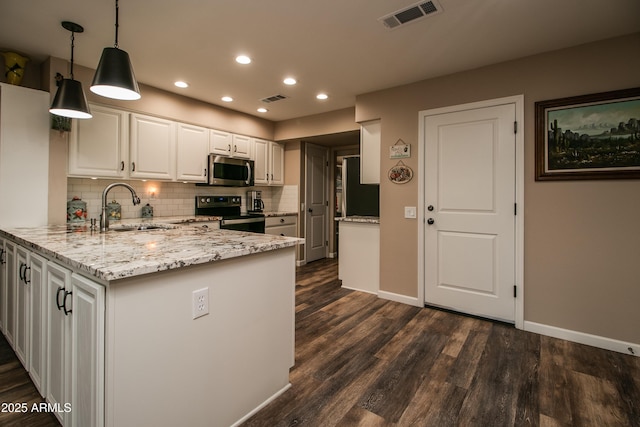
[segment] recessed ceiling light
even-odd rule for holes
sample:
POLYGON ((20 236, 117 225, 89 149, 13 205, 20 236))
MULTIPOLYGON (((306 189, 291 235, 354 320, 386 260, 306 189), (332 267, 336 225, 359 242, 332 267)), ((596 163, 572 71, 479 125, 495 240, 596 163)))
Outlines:
POLYGON ((324 93, 320 93, 316 95, 316 98, 319 100, 324 100, 328 99, 328 95, 324 93))
POLYGON ((258 108, 257 111, 261 113, 265 113, 269 111, 266 108, 262 107, 258 108))
POLYGON ((221 99, 222 101, 227 102, 232 102, 233 100, 233 98, 229 96, 223 96, 221 99))
POLYGON ((183 81, 177 81, 173 84, 176 86, 180 88, 185 88, 189 87, 189 84, 183 81))
POLYGON ((240 55, 235 58, 236 62, 240 64, 250 64, 252 59, 245 55, 240 55))
POLYGON ((284 84, 289 85, 295 85, 297 83, 296 79, 291 77, 288 77, 283 80, 283 82, 284 84))

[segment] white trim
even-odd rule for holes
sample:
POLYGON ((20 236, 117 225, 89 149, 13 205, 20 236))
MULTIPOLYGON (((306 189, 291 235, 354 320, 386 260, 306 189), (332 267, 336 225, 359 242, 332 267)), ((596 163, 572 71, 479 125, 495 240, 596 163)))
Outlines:
POLYGON ((439 108, 421 111, 419 113, 419 132, 417 148, 419 161, 418 176, 418 219, 418 248, 417 252, 418 260, 418 293, 417 300, 425 303, 424 284, 424 226, 425 216, 424 185, 425 163, 423 142, 425 133, 424 124, 424 118, 428 116, 508 104, 515 104, 515 118, 518 124, 518 131, 515 136, 516 150, 516 191, 515 198, 518 208, 515 227, 515 278, 517 289, 517 295, 515 303, 515 326, 519 329, 524 329, 524 195, 524 94, 507 97, 439 108))
POLYGON ((640 344, 616 340, 609 338, 561 328, 537 323, 529 321, 524 321, 524 330, 556 338, 578 343, 600 348, 625 354, 640 357, 640 344))
POLYGON ((242 424, 270 403, 276 399, 291 387, 291 383, 289 383, 266 400, 250 412, 234 423, 231 427, 239 426, 242 424))
POLYGON ((304 260, 299 260, 297 261, 296 262, 296 266, 299 267, 306 265, 306 261, 304 260))
POLYGON ((393 301, 414 306, 420 307, 424 307, 424 304, 420 302, 419 298, 415 297, 411 297, 404 295, 383 291, 378 291, 378 297, 382 299, 393 301))
POLYGON ((371 291, 358 288, 350 287, 342 285, 341 284, 341 288, 350 290, 355 291, 362 292, 378 296, 378 292, 371 291))

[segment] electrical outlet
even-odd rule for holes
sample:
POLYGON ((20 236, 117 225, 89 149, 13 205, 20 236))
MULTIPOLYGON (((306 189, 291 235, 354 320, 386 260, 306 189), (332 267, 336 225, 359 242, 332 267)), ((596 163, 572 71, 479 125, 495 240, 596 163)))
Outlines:
POLYGON ((192 311, 193 319, 209 314, 209 288, 204 288, 197 290, 193 291, 192 296, 192 311))

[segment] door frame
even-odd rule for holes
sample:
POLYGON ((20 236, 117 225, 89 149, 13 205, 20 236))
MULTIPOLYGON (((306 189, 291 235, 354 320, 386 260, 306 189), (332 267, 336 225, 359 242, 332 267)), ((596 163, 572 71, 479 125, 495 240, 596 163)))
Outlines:
POLYGON ((515 220, 515 280, 517 288, 515 303, 515 327, 524 330, 524 210, 524 94, 512 96, 419 111, 418 157, 419 161, 418 176, 418 234, 418 304, 423 307, 426 302, 424 285, 425 277, 425 264, 424 260, 425 248, 425 187, 424 183, 425 175, 425 150, 424 146, 425 130, 424 125, 425 117, 429 116, 497 106, 507 104, 514 104, 517 126, 517 131, 515 135, 516 150, 515 155, 515 200, 517 204, 517 214, 515 220))
MULTIPOLYGON (((305 247, 304 252, 304 264, 309 263, 308 251, 310 246, 308 240, 310 237, 307 231, 307 213, 309 197, 309 184, 307 178, 307 174, 309 169, 308 156, 308 148, 311 147, 325 151, 326 161, 329 162, 329 155, 330 151, 327 147, 307 142, 304 142, 304 180, 305 184, 304 201, 304 207, 303 214, 305 247)), ((324 169, 324 179, 325 183, 324 196, 325 200, 329 201, 329 179, 330 177, 328 164, 324 169)), ((329 220, 333 218, 329 218, 329 206, 325 206, 324 241, 328 243, 329 224, 329 220)), ((325 243, 325 259, 329 254, 329 245, 325 243)))

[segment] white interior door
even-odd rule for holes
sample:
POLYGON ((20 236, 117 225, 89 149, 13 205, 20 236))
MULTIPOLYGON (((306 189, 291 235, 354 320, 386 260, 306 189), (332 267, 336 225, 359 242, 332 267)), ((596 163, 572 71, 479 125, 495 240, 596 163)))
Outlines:
POLYGON ((305 193, 306 197, 305 246, 305 261, 309 262, 327 257, 327 228, 328 212, 327 175, 328 149, 310 144, 306 144, 306 189, 305 193))
POLYGON ((515 321, 515 302, 514 295, 516 254, 515 250, 516 152, 514 125, 516 118, 515 103, 424 116, 425 178, 425 218, 424 253, 425 303, 467 313, 511 322, 515 321))

